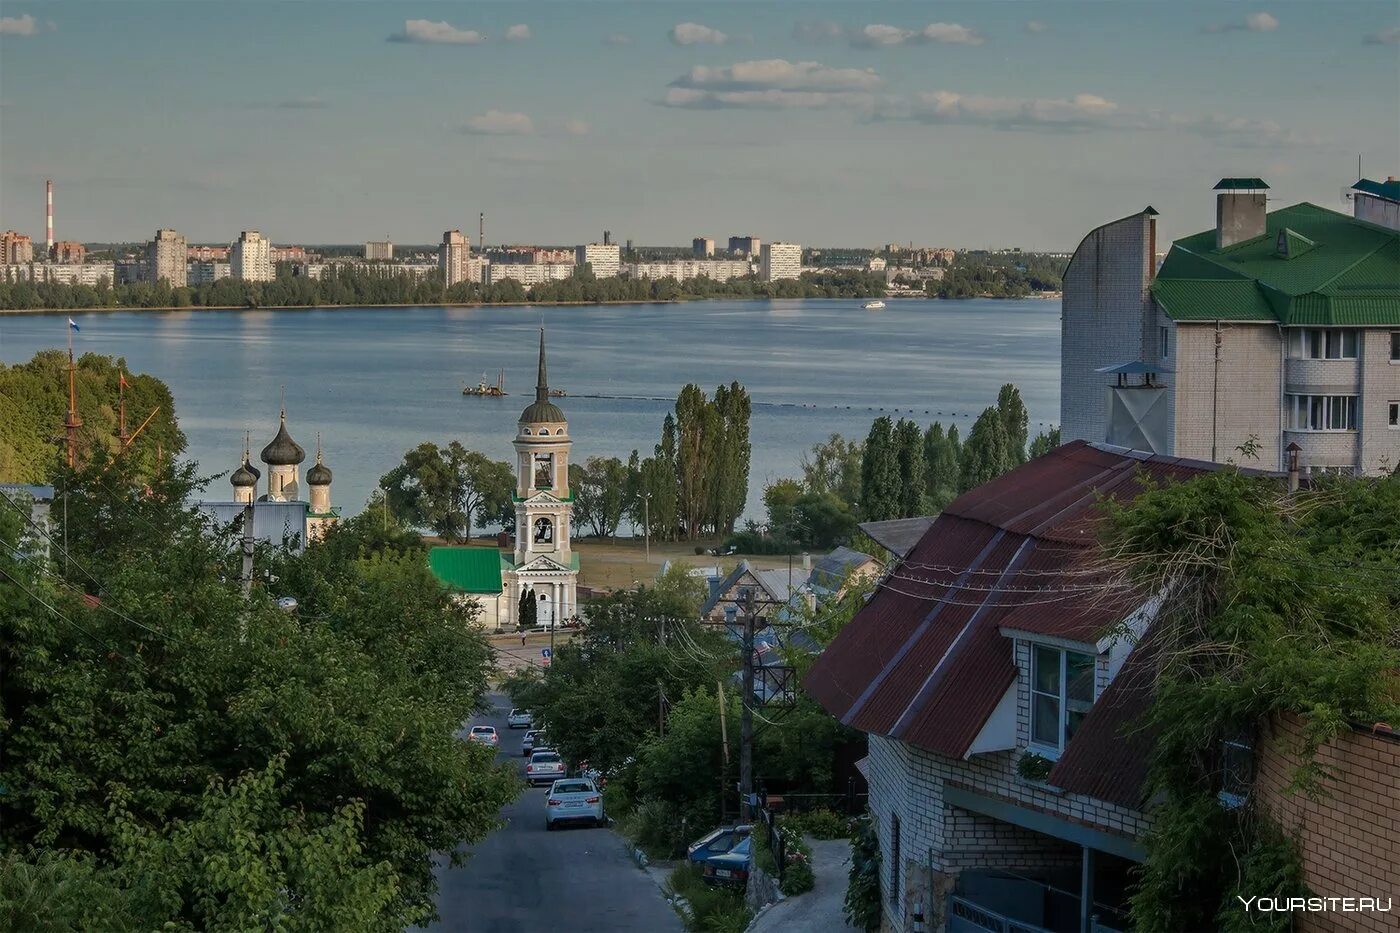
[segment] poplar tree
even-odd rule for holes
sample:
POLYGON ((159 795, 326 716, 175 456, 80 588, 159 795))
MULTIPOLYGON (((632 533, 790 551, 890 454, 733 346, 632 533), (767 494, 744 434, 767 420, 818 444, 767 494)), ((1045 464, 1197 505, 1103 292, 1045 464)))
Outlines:
POLYGON ((959 491, 964 493, 993 479, 1015 466, 1011 452, 1004 421, 996 408, 989 407, 983 411, 974 424, 960 458, 961 473, 959 491))
POLYGON ((918 425, 913 420, 901 419, 896 426, 894 434, 899 474, 899 517, 910 517, 923 514, 926 477, 923 437, 918 425))
POLYGON ((997 400, 997 411, 1003 423, 1012 467, 1025 462, 1029 420, 1027 410, 1018 388, 1013 384, 1008 383, 1001 387, 997 400))
POLYGON ((924 434, 925 496, 931 511, 940 510, 956 496, 961 481, 958 457, 957 428, 951 425, 946 435, 941 422, 934 422, 924 434))
POLYGON ((881 416, 874 421, 863 448, 861 494, 862 511, 867 521, 887 520, 898 516, 900 505, 900 474, 899 461, 894 439, 894 424, 888 416, 881 416))

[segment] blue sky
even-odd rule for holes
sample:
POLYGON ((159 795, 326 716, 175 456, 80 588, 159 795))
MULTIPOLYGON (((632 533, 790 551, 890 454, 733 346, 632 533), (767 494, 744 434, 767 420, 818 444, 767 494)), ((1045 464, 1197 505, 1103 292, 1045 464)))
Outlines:
POLYGON ((185 2, 0 0, 0 224, 42 237, 44 178, 55 179, 58 236, 86 240, 147 238, 157 226, 174 226, 195 242, 226 242, 253 226, 280 243, 354 242, 387 234, 397 242, 430 243, 451 226, 475 231, 477 212, 487 212, 488 242, 573 243, 612 234, 649 244, 744 233, 821 245, 915 241, 925 245, 1071 248, 1089 228, 1152 203, 1171 238, 1213 223, 1210 186, 1224 175, 1262 175, 1280 204, 1306 200, 1337 208, 1361 153, 1369 176, 1400 174, 1400 7, 1394 2, 1110 2, 844 3, 522 2, 185 2))

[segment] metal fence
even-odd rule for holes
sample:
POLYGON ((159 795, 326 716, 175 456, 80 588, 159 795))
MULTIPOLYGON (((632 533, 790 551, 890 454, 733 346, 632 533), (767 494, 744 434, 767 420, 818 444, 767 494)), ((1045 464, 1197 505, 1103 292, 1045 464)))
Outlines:
POLYGON ((776 882, 781 887, 786 862, 785 841, 779 832, 777 819, 773 811, 764 806, 758 809, 759 823, 765 833, 768 847, 773 856, 776 867, 776 882))

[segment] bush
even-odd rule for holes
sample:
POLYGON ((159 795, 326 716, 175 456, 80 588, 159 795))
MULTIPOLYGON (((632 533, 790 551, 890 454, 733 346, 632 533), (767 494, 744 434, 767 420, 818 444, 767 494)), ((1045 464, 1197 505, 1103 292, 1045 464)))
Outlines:
POLYGON ((1021 755, 1017 762, 1017 770, 1020 776, 1028 780, 1044 782, 1048 778, 1053 767, 1053 761, 1043 756, 1033 752, 1027 751, 1021 755))
MULTIPOLYGON (((812 856, 811 850, 798 832, 786 824, 780 823, 778 830, 784 844, 785 865, 782 872, 779 887, 784 895, 793 896, 807 892, 814 887, 815 879, 811 864, 812 856)), ((769 846, 767 830, 759 823, 753 834, 754 864, 770 875, 777 875, 776 856, 769 846)))
POLYGON ((782 817, 782 824, 794 830, 801 835, 808 836, 821 840, 828 840, 852 837, 852 820, 826 808, 820 808, 809 812, 789 815, 782 817))
POLYGON ((741 933, 747 928, 751 915, 745 906, 742 892, 735 889, 714 887, 705 884, 698 866, 686 864, 675 868, 668 877, 666 887, 668 895, 683 897, 690 905, 690 915, 687 919, 687 929, 696 933, 741 933))
POLYGON ((638 804, 625 822, 626 834, 651 857, 664 859, 673 857, 684 850, 686 842, 682 820, 673 805, 661 800, 649 799, 638 804))
POLYGON ((867 815, 859 821, 857 831, 852 840, 852 855, 847 890, 844 901, 844 913, 850 925, 860 930, 873 931, 878 929, 881 923, 880 876, 881 865, 879 845, 873 823, 867 815))

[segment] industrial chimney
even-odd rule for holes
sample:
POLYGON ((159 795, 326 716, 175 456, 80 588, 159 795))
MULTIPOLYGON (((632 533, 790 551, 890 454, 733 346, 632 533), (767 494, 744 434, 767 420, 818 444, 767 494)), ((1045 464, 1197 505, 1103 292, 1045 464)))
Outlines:
POLYGON ((1213 187, 1217 192, 1217 205, 1216 248, 1221 249, 1264 235, 1266 231, 1267 198, 1264 192, 1270 187, 1260 178, 1223 178, 1213 187))
POLYGON ((55 243, 54 232, 53 205, 53 181, 49 179, 46 183, 46 256, 52 255, 55 243))

